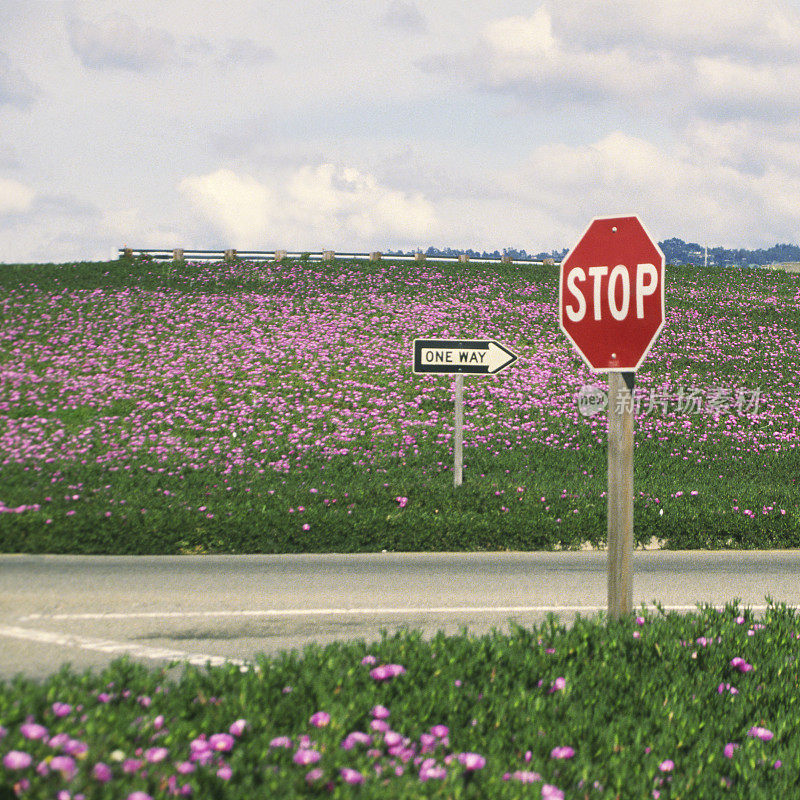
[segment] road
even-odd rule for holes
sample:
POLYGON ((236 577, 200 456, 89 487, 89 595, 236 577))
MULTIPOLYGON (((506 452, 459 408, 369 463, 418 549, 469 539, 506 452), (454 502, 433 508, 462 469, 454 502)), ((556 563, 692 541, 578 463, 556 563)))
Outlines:
MULTIPOLYGON (((506 627, 509 618, 528 626, 542 621, 550 610, 569 624, 577 613, 590 617, 607 608, 607 553, 597 552, 405 553, 338 555, 150 556, 54 556, 0 555, 0 681, 21 672, 38 681, 69 661, 76 670, 97 669, 126 652, 135 660, 154 667, 174 658, 200 663, 231 661, 245 665, 258 652, 273 653, 315 642, 323 644, 339 639, 379 640, 381 628, 418 627, 428 636, 440 629, 455 634, 463 625, 477 633, 506 627)), ((658 601, 670 610, 693 610, 699 602, 720 606, 737 598, 760 614, 766 606, 765 596, 800 608, 800 550, 719 552, 654 550, 634 552, 634 607, 658 601)))

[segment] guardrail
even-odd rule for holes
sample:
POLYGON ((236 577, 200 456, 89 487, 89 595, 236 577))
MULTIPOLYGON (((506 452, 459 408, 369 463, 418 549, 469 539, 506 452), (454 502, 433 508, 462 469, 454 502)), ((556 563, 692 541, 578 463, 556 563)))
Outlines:
POLYGON ((236 260, 257 261, 281 261, 287 259, 298 259, 304 256, 313 261, 331 261, 335 259, 377 261, 385 258, 394 261, 415 261, 505 263, 539 265, 548 264, 557 265, 561 263, 551 259, 517 258, 505 255, 500 257, 482 257, 465 254, 454 256, 431 256, 421 253, 406 255, 385 254, 380 252, 364 253, 352 253, 328 251, 313 252, 276 250, 268 251, 208 250, 168 249, 144 249, 123 247, 118 250, 119 258, 139 258, 159 263, 187 261, 232 261, 236 260))

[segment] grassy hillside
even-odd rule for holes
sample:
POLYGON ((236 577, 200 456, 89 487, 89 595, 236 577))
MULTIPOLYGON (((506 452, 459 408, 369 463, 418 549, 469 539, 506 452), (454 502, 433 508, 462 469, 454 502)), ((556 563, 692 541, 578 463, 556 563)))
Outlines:
MULTIPOLYGON (((557 327, 557 267, 338 262, 332 263, 160 265, 121 261, 108 263, 0 266, 0 550, 6 552, 142 553, 264 552, 569 548, 605 539, 606 417, 581 417, 574 396, 583 385, 607 386, 585 368, 557 327), (411 340, 417 337, 496 338, 521 356, 499 376, 465 377, 464 485, 452 487, 453 378, 411 373, 411 340)), ((687 268, 667 269, 665 327, 637 377, 635 528, 637 542, 663 539, 668 547, 763 548, 799 546, 800 276, 781 272, 687 268)))

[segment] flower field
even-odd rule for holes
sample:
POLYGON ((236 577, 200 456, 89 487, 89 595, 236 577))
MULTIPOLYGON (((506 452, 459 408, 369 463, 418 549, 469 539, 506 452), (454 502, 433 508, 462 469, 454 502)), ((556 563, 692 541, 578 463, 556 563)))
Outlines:
POLYGON ((0 796, 48 800, 143 800, 176 797, 243 799, 258 797, 409 798, 535 798, 571 800, 735 798, 754 800, 795 797, 800 749, 798 699, 800 622, 794 609, 771 602, 760 622, 734 602, 721 609, 702 607, 688 615, 645 611, 613 623, 577 618, 569 630, 552 617, 533 630, 514 626, 509 634, 444 636, 426 640, 404 630, 368 645, 363 642, 310 647, 242 667, 186 667, 180 678, 120 658, 99 674, 74 674, 66 667, 40 685, 20 677, 0 686, 0 796))
MULTIPOLYGON (((527 549, 576 548, 605 540, 606 416, 581 416, 575 397, 584 384, 603 388, 607 378, 590 374, 557 326, 557 267, 503 265, 312 262, 159 265, 121 261, 70 265, 25 265, 0 267, 0 548, 3 552, 160 553, 527 549), (520 356, 517 362, 499 376, 465 376, 464 485, 452 487, 453 378, 411 374, 411 341, 415 338, 496 338, 520 356)), ((781 272, 668 267, 665 327, 636 378, 635 535, 640 545, 656 538, 671 548, 772 548, 800 546, 797 478, 800 473, 800 276, 781 272)))

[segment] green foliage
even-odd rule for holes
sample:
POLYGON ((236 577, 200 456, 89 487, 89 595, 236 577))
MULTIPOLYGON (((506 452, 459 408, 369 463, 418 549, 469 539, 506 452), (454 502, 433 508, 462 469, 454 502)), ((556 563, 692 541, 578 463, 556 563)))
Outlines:
POLYGON ((770 602, 761 621, 734 602, 719 610, 704 605, 687 615, 645 611, 614 622, 577 618, 567 626, 552 615, 536 628, 510 623, 509 633, 437 635, 426 641, 418 631, 383 632, 380 641, 315 645, 270 657, 259 655, 244 670, 235 665, 202 668, 183 664, 179 676, 169 668, 151 671, 125 657, 99 672, 78 674, 65 667, 39 684, 20 677, 0 685, 0 759, 15 751, 33 756, 29 768, 0 767, 0 786, 13 793, 23 779, 31 784, 21 795, 35 800, 54 797, 60 789, 103 800, 140 790, 160 798, 171 781, 191 788, 193 797, 247 798, 262 796, 509 798, 542 796, 545 783, 569 798, 655 797, 686 798, 793 797, 800 749, 797 704, 799 622, 795 610, 770 602), (72 777, 42 770, 63 747, 25 736, 25 722, 46 726, 49 738, 61 734, 87 748, 72 777), (204 759, 191 758, 213 735, 227 734, 236 721, 242 727, 204 759), (294 762, 304 737, 321 760, 305 767, 294 762), (370 675, 374 665, 400 664, 405 672, 382 681, 370 675), (399 747, 373 724, 380 706, 388 710, 386 727, 400 736, 399 747), (469 752, 486 761, 471 773, 458 758, 469 752), (424 759, 442 770, 436 777, 419 778, 424 759), (346 769, 359 771, 365 780, 361 786, 347 786, 346 769), (107 784, 93 776, 98 761, 112 770, 107 784), (371 737, 370 742, 346 744, 356 730, 371 737), (167 755, 148 763, 150 749, 164 747, 167 755), (313 766, 321 771, 321 779, 306 778, 313 766), (311 718, 319 711, 329 715, 316 725, 311 718), (520 783, 520 772, 532 776, 532 784, 520 783), (177 769, 188 761, 195 765, 189 773, 177 769), (289 737, 289 748, 281 746, 278 737, 289 737))

